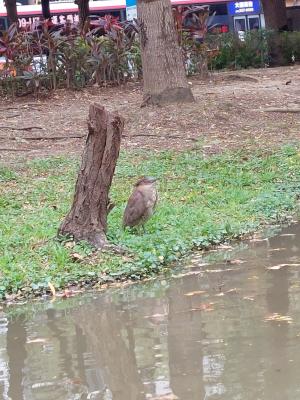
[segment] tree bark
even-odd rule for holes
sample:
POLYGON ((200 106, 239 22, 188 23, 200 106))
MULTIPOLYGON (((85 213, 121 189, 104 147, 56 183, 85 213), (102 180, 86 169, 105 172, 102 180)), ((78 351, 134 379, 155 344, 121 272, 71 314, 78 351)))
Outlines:
POLYGON ((81 30, 83 30, 85 27, 86 22, 88 21, 89 13, 89 0, 75 0, 75 4, 79 5, 78 6, 79 14, 79 25, 81 30))
POLYGON ((284 31, 288 29, 287 14, 285 0, 262 0, 262 4, 266 23, 266 28, 275 31, 269 38, 269 44, 270 66, 277 66, 284 65, 284 58, 282 52, 282 48, 280 38, 278 34, 279 31, 284 31))
POLYGON ((46 21, 47 20, 51 18, 50 7, 50 1, 48 0, 42 0, 41 5, 42 3, 42 11, 43 17, 46 21))
POLYGON ((144 105, 149 104, 161 104, 179 102, 191 102, 195 100, 187 81, 182 52, 178 43, 178 38, 171 6, 170 0, 138 0, 138 16, 140 31, 140 35, 142 59, 144 88, 144 105))
POLYGON ((16 0, 5 0, 5 4, 7 12, 8 19, 10 24, 16 23, 17 25, 18 23, 18 16, 17 9, 16 0))
POLYGON ((106 245, 107 217, 109 210, 109 200, 108 195, 113 177, 120 148, 121 137, 124 126, 124 120, 116 114, 107 112, 104 107, 96 104, 90 105, 88 126, 89 130, 83 155, 81 167, 77 180, 72 208, 59 228, 59 235, 71 236, 76 240, 86 240, 99 249, 106 245))
POLYGON ((262 4, 266 23, 266 28, 278 31, 287 29, 287 16, 286 5, 285 0, 262 0, 262 4))

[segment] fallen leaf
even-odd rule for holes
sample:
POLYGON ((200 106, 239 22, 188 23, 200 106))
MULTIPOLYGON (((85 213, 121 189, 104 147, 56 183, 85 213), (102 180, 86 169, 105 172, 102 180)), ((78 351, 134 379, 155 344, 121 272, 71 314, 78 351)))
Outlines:
POLYGON ((266 238, 262 239, 256 238, 254 238, 249 241, 251 242, 255 242, 253 243, 267 241, 269 240, 266 238))
POLYGON ((204 270, 204 272, 211 273, 217 273, 224 272, 235 271, 238 269, 230 268, 226 268, 222 269, 210 269, 204 270))
POLYGON ((124 256, 122 258, 123 261, 127 262, 132 261, 132 257, 124 256))
POLYGON ((220 297, 222 297, 226 294, 231 293, 235 293, 239 290, 236 288, 232 288, 234 289, 229 289, 229 290, 225 292, 221 292, 215 295, 215 296, 220 297))
POLYGON ((51 282, 48 282, 48 285, 53 296, 54 298, 56 296, 56 292, 55 288, 51 282))
POLYGON ((65 289, 63 292, 59 293, 56 294, 57 297, 65 298, 72 297, 80 293, 83 293, 83 290, 71 290, 65 289))
POLYGON ((296 267, 300 266, 300 264, 298 263, 289 263, 285 265, 288 266, 296 267))
POLYGON ((274 249, 270 249, 267 251, 271 252, 274 252, 286 250, 286 248, 275 248, 274 249))
POLYGON ((35 338, 37 339, 27 340, 26 344, 27 342, 27 344, 40 343, 45 343, 48 341, 45 339, 41 338, 35 338))
POLYGON ((272 321, 283 322, 292 323, 293 321, 292 317, 291 317, 287 315, 282 315, 278 313, 274 313, 265 318, 265 321, 272 321))
POLYGON ((300 266, 300 264, 280 264, 278 265, 273 266, 269 267, 266 267, 267 270, 278 270, 284 267, 289 267, 289 266, 293 267, 297 267, 300 266))
POLYGON ((75 246, 75 242, 73 241, 69 241, 71 242, 66 242, 65 245, 65 247, 69 248, 73 248, 75 246))
POLYGON ((185 296, 189 296, 200 295, 206 293, 206 291, 192 291, 194 292, 189 292, 184 294, 185 296))
POLYGON ((145 319, 154 318, 159 318, 167 316, 169 314, 164 313, 166 314, 162 314, 156 313, 158 314, 149 315, 151 316, 144 316, 145 319))
POLYGON ((246 296, 242 298, 245 300, 254 301, 254 298, 249 296, 246 296))
POLYGON ((277 265, 270 267, 266 267, 267 270, 278 270, 285 266, 285 264, 279 264, 281 265, 277 265))
POLYGON ((98 398, 97 394, 98 395, 102 392, 99 390, 95 390, 97 391, 90 392, 88 393, 86 398, 88 399, 86 400, 91 400, 96 398, 96 395, 98 398))
POLYGON ((84 258, 85 257, 78 253, 72 253, 71 256, 74 261, 82 261, 84 258))
POLYGON ((229 249, 233 249, 233 247, 229 245, 225 245, 223 244, 224 245, 220 245, 215 248, 219 249, 223 249, 224 250, 229 249))
POLYGON ((250 280, 257 280, 260 278, 257 276, 253 276, 246 279, 250 280))
POLYGON ((238 289, 236 288, 231 288, 233 289, 229 289, 229 290, 225 292, 228 293, 237 293, 238 291, 238 289))
POLYGON ((295 283, 290 286, 291 289, 298 288, 300 287, 300 284, 299 283, 295 283))
POLYGON ((172 278, 176 279, 191 275, 199 275, 203 272, 201 271, 189 271, 189 272, 176 275, 172 275, 172 278))
POLYGON ((208 303, 206 304, 202 304, 198 307, 191 308, 189 311, 203 311, 207 312, 215 310, 214 309, 213 305, 216 303, 208 303))
POLYGON ((246 263, 244 262, 246 261, 237 259, 235 260, 227 260, 227 263, 230 264, 234 265, 239 264, 246 263))
POLYGON ((195 260, 193 259, 190 261, 196 263, 194 264, 190 264, 185 267, 189 269, 195 268, 198 268, 204 266, 209 265, 209 263, 199 263, 195 260))

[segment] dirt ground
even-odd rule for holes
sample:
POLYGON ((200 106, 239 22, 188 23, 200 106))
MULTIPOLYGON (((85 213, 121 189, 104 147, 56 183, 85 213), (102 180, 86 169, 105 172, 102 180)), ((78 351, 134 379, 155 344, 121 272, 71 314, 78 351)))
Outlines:
POLYGON ((214 154, 226 149, 268 147, 277 146, 287 142, 297 142, 300 137, 300 65, 286 68, 268 69, 213 73, 208 81, 201 81, 196 78, 189 79, 196 99, 195 104, 141 108, 142 92, 140 85, 131 83, 121 88, 101 88, 95 87, 76 92, 57 91, 46 98, 37 100, 30 98, 21 98, 11 103, 0 98, 0 163, 15 163, 25 158, 42 157, 61 154, 81 154, 87 129, 86 122, 89 104, 96 102, 106 106, 109 110, 117 110, 126 120, 123 143, 124 148, 179 149, 194 147, 198 142, 203 146, 204 154, 214 154))

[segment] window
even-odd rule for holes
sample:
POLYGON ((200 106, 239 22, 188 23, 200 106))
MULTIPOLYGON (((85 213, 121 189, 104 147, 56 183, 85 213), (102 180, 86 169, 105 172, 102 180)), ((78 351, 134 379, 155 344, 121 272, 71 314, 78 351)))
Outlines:
POLYGON ((210 13, 216 13, 216 15, 227 15, 227 5, 225 4, 219 4, 217 5, 211 5, 210 8, 210 13))

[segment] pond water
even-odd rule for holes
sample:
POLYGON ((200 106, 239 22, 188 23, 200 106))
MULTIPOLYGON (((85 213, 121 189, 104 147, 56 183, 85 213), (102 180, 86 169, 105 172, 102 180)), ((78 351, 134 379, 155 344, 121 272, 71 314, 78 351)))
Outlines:
POLYGON ((124 400, 160 399, 201 400, 208 399, 241 400, 300 400, 300 225, 293 225, 267 240, 259 240, 241 244, 236 248, 228 248, 208 254, 205 258, 195 254, 173 273, 173 277, 85 295, 67 300, 28 305, 20 309, 13 309, 13 315, 3 314, 0 321, 0 399, 25 400, 77 400, 81 399, 124 400))

